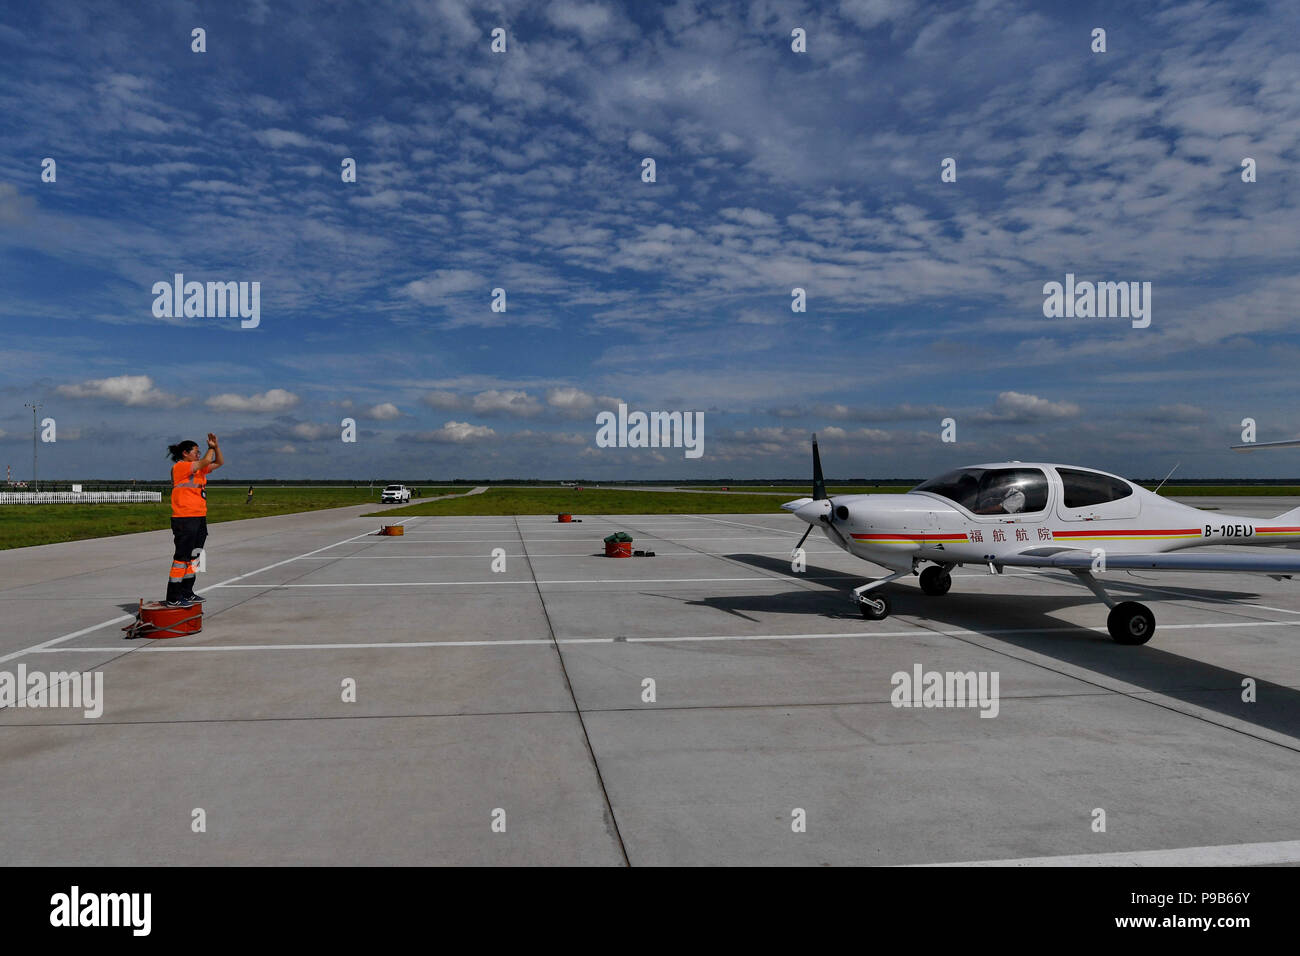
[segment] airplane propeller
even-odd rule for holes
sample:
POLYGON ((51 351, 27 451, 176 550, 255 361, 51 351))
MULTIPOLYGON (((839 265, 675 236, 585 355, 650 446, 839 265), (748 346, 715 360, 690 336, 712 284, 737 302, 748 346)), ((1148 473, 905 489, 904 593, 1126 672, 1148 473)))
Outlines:
MULTIPOLYGON (((826 513, 819 516, 819 520, 825 523, 842 545, 847 547, 847 543, 843 535, 835 525, 835 519, 840 508, 835 507, 833 498, 827 495, 816 434, 812 434, 813 466, 813 500, 826 500, 828 505, 826 513)), ((847 517, 847 508, 844 512, 840 517, 847 517)), ((811 531, 811 523, 808 530, 811 531)))
POLYGON ((817 436, 813 432, 812 437, 813 471, 813 492, 812 496, 814 500, 821 500, 828 499, 818 447, 817 436))
POLYGON ((798 551, 802 546, 811 532, 813 525, 809 524, 796 545, 794 551, 798 551))

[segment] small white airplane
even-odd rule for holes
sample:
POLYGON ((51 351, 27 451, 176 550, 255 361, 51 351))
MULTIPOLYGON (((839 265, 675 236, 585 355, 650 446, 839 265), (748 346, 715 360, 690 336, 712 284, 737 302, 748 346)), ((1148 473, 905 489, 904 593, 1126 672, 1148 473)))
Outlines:
POLYGON ((986 565, 993 574, 1008 566, 1069 570, 1109 608, 1108 630, 1117 644, 1144 645, 1155 631, 1154 614, 1140 602, 1114 602, 1094 575, 1121 570, 1232 571, 1263 573, 1281 579, 1300 573, 1300 554, 1279 555, 1204 553, 1171 553, 1208 545, 1300 544, 1300 507, 1265 520, 1204 511, 1163 498, 1120 477, 1091 469, 1049 463, 999 462, 958 469, 924 482, 906 493, 827 496, 815 433, 813 437, 813 495, 781 505, 810 526, 795 547, 796 553, 816 526, 832 543, 851 554, 894 572, 852 590, 853 599, 868 620, 882 620, 890 614, 890 601, 876 590, 909 574, 918 574, 922 592, 936 596, 949 592, 952 568, 968 564, 986 565))

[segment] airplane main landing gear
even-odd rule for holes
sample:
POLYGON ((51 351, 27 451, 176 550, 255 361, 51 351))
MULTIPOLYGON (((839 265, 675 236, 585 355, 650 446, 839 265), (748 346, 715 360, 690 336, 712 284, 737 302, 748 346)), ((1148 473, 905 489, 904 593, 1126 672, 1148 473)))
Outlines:
POLYGON ((940 596, 945 594, 950 590, 952 583, 951 575, 946 568, 936 565, 927 566, 919 575, 919 584, 925 594, 933 596, 940 596))
POLYGON ((1144 605, 1130 600, 1115 605, 1111 610, 1107 622, 1109 632, 1116 643, 1123 645, 1142 645, 1149 641, 1155 629, 1155 621, 1153 613, 1144 605))
POLYGON ((1089 572, 1080 570, 1071 570, 1075 577, 1088 587, 1111 609, 1107 623, 1109 633, 1115 642, 1122 645, 1142 645, 1147 643, 1155 632, 1155 619, 1153 613, 1145 605, 1133 601, 1115 602, 1089 572))

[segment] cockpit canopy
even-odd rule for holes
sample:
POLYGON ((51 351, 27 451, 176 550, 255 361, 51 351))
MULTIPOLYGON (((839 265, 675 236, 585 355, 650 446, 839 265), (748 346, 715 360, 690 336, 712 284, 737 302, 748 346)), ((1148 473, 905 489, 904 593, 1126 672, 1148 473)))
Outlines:
POLYGON ((972 513, 979 515, 992 515, 1031 513, 1045 510, 1048 499, 1048 484, 1045 474, 1038 468, 989 468, 969 467, 955 470, 924 482, 911 490, 929 492, 947 498, 972 513))

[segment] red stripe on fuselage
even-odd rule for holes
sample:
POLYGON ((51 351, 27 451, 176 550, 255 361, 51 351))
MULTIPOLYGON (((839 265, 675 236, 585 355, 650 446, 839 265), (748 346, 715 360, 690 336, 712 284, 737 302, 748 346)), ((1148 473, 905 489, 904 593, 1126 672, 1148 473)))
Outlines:
POLYGON ((1122 529, 1102 530, 1090 529, 1074 531, 1054 531, 1053 535, 1057 537, 1112 535, 1137 535, 1148 534, 1152 535, 1201 534, 1201 528, 1181 529, 1122 529))

